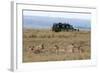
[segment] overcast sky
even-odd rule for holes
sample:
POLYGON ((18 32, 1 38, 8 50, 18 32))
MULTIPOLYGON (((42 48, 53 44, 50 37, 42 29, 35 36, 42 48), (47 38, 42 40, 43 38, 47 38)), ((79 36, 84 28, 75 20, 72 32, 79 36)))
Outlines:
POLYGON ((83 13, 85 14, 81 13, 69 13, 65 12, 67 13, 59 12, 50 12, 36 11, 24 11, 23 14, 23 24, 25 28, 37 28, 35 29, 39 28, 37 29, 41 28, 45 29, 44 28, 48 29, 46 28, 51 28, 54 22, 55 23, 60 23, 58 22, 65 23, 69 23, 75 27, 81 28, 79 27, 84 28, 89 28, 90 30, 91 26, 91 14, 89 14, 83 13))
POLYGON ((69 13, 65 12, 67 13, 59 12, 51 12, 37 11, 25 11, 24 10, 23 15, 28 16, 43 16, 54 17, 63 18, 61 17, 66 18, 72 18, 81 19, 85 19, 88 20, 86 19, 90 20, 91 16, 91 14, 89 14, 83 13, 85 14, 81 13, 69 13))

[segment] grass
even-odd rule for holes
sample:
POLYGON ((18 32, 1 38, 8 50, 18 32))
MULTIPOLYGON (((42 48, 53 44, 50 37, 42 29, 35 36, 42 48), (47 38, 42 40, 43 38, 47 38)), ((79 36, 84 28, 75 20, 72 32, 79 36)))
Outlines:
POLYGON ((90 38, 90 31, 82 31, 76 32, 78 31, 61 32, 53 32, 50 30, 41 30, 29 29, 25 29, 23 32, 23 62, 33 62, 48 61, 55 61, 70 60, 77 60, 90 59, 91 55, 90 38), (68 45, 69 47, 69 45, 73 43, 78 45, 82 45, 81 46, 84 50, 84 52, 78 53, 80 52, 69 53, 65 51, 66 52, 58 52, 58 53, 53 49, 54 45, 58 45, 59 47, 59 49, 66 49, 68 45), (43 50, 46 50, 42 53, 35 54, 34 52, 28 50, 29 47, 31 46, 35 46, 35 47, 41 44, 44 44, 45 49, 43 50))

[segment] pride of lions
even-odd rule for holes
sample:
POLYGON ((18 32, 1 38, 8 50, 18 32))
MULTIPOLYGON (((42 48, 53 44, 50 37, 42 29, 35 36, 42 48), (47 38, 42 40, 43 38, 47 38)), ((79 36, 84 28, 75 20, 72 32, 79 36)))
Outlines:
POLYGON ((84 52, 84 49, 82 45, 80 44, 79 44, 72 43, 68 45, 67 44, 65 48, 61 48, 60 46, 56 44, 57 45, 52 45, 54 46, 50 49, 47 49, 45 44, 41 44, 36 46, 32 45, 34 46, 29 46, 27 49, 26 47, 27 51, 27 52, 36 54, 45 53, 80 53, 84 52))

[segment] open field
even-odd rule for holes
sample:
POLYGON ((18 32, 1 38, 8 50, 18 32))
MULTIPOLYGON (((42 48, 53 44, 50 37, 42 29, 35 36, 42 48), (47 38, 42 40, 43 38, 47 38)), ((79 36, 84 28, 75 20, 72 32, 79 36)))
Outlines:
POLYGON ((91 49, 90 45, 91 46, 90 42, 91 40, 90 35, 91 35, 90 33, 92 32, 88 31, 78 31, 80 32, 76 31, 62 32, 53 32, 50 30, 42 30, 28 29, 24 29, 23 32, 23 62, 32 62, 47 61, 56 61, 71 60, 77 60, 90 59, 91 55, 91 49))

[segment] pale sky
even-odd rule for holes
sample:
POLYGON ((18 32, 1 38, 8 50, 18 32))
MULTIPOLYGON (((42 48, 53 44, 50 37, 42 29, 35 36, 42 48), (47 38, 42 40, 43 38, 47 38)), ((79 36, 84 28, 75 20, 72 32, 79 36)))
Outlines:
POLYGON ((23 11, 23 15, 28 16, 43 16, 52 17, 65 18, 70 18, 83 19, 90 20, 91 18, 91 14, 81 13, 69 13, 65 12, 67 13, 59 12, 51 12, 37 11, 23 11))

